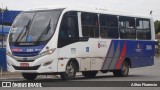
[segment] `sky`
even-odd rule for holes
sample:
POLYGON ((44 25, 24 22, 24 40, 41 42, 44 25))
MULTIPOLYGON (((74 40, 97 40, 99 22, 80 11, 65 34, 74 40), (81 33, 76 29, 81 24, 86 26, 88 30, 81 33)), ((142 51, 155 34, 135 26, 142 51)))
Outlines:
POLYGON ((88 6, 96 6, 105 8, 110 10, 121 11, 129 12, 139 14, 149 15, 149 14, 151 10, 153 11, 152 15, 154 20, 160 20, 160 0, 0 0, 0 8, 5 7, 7 6, 9 10, 28 10, 36 8, 49 6, 60 5, 68 4, 88 6))

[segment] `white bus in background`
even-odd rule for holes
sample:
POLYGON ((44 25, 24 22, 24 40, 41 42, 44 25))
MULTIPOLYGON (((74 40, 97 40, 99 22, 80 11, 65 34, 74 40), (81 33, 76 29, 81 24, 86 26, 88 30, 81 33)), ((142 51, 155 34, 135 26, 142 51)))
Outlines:
POLYGON ((36 79, 37 75, 46 74, 59 74, 62 79, 69 80, 74 79, 76 75, 76 72, 81 72, 86 77, 95 77, 98 71, 105 73, 109 72, 107 71, 113 72, 114 76, 128 76, 129 68, 135 68, 139 67, 150 66, 154 64, 154 45, 155 35, 153 21, 150 16, 144 16, 111 11, 104 9, 98 8, 64 7, 60 7, 58 8, 43 9, 21 12, 15 19, 10 31, 9 36, 7 43, 7 65, 8 71, 13 72, 21 72, 23 77, 28 80, 32 80, 36 79))

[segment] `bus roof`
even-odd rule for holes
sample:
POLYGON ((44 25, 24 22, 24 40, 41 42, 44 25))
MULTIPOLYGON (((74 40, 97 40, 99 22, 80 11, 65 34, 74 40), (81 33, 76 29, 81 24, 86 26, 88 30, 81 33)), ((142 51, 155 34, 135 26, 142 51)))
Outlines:
POLYGON ((128 12, 121 10, 122 11, 117 11, 109 9, 105 8, 107 7, 97 6, 92 6, 88 5, 90 6, 76 5, 77 6, 71 5, 57 5, 53 6, 50 6, 44 7, 33 9, 32 10, 32 11, 37 10, 42 10, 57 9, 66 9, 67 11, 71 11, 69 10, 74 11, 78 11, 89 12, 103 14, 107 14, 116 15, 125 16, 134 17, 147 18, 151 19, 153 17, 149 14, 145 15, 143 14, 139 14, 128 12))

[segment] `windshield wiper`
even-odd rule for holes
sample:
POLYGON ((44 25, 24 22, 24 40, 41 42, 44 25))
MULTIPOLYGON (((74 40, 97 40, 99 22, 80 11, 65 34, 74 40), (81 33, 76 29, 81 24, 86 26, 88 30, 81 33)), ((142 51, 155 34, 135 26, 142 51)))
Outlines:
POLYGON ((36 42, 37 43, 41 38, 44 34, 46 34, 46 36, 51 28, 50 26, 51 22, 51 18, 48 24, 41 34, 38 38, 36 42))
POLYGON ((22 30, 19 34, 15 42, 18 42, 19 39, 21 41, 23 39, 26 34, 27 36, 27 32, 28 33, 31 21, 32 20, 29 20, 26 26, 24 26, 22 30), (23 33, 23 34, 22 35, 22 33, 23 33))

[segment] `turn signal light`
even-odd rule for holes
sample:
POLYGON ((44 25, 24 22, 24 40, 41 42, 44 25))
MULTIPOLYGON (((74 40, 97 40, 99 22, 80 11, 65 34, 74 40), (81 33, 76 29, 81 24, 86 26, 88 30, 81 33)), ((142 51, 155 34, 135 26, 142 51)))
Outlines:
POLYGON ((51 65, 50 64, 54 61, 51 61, 44 63, 43 66, 51 65))
POLYGON ((6 50, 6 55, 11 55, 11 53, 7 51, 6 50))

